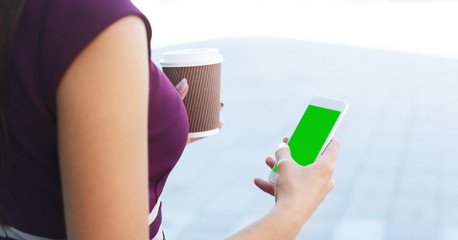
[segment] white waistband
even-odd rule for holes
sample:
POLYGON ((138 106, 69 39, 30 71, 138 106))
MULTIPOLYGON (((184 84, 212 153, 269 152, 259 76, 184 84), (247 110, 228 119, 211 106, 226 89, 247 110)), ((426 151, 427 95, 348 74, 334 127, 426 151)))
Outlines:
MULTIPOLYGON (((6 237, 17 240, 63 240, 61 239, 54 239, 37 236, 23 232, 13 227, 9 226, 4 226, 4 228, 0 227, 0 237, 6 237)), ((158 214, 160 205, 161 205, 161 196, 160 196, 148 217, 148 225, 150 225, 156 218, 158 214)), ((163 240, 162 227, 161 225, 160 227, 154 238, 151 240, 163 240)))
MULTIPOLYGON (((163 196, 159 196, 156 203, 151 212, 149 215, 148 220, 148 225, 150 225, 156 218, 158 214, 161 203, 161 197, 163 196)), ((153 240, 163 240, 162 226, 160 226, 157 233, 156 234, 152 239, 153 240)))
POLYGON ((148 220, 148 225, 150 225, 156 218, 158 214, 161 203, 161 197, 163 196, 159 196, 159 198, 158 198, 156 203, 151 212, 149 215, 148 220))

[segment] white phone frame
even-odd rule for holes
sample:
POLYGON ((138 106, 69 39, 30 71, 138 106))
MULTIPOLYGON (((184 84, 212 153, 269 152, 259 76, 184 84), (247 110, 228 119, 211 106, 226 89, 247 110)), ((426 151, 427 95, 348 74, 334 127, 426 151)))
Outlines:
POLYGON ((326 97, 320 96, 314 96, 310 101, 309 105, 320 107, 328 109, 335 110, 340 112, 340 114, 333 127, 318 155, 317 158, 321 156, 323 152, 334 136, 335 133, 340 123, 348 108, 348 103, 345 101, 326 97))
MULTIPOLYGON (((314 161, 320 157, 334 136, 335 133, 340 123, 348 108, 348 103, 345 101, 337 99, 321 96, 314 96, 310 101, 307 107, 311 105, 313 106, 320 107, 328 109, 335 110, 340 112, 339 116, 334 125, 331 131, 322 147, 317 157, 314 161)), ((274 183, 275 183, 275 181, 276 173, 272 171, 271 172, 268 178, 269 182, 274 183)))

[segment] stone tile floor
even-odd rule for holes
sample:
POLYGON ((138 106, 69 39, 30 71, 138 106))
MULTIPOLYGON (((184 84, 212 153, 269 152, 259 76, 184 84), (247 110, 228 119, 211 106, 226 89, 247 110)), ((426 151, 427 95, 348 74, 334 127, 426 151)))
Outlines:
POLYGON ((282 138, 292 133, 311 97, 320 94, 347 100, 351 106, 337 133, 341 148, 335 171, 335 187, 302 230, 297 239, 318 240, 411 240, 458 240, 458 140, 458 61, 377 50, 265 37, 248 38, 226 38, 153 50, 153 60, 158 64, 161 52, 173 49, 201 47, 218 47, 225 59, 222 78, 224 108, 220 116, 226 124, 219 134, 189 145, 177 166, 170 176, 163 195, 164 230, 168 239, 221 239, 242 228, 267 212, 274 204, 273 198, 262 192, 252 183, 253 177, 267 177, 269 170, 264 162, 265 157, 271 155, 282 138))

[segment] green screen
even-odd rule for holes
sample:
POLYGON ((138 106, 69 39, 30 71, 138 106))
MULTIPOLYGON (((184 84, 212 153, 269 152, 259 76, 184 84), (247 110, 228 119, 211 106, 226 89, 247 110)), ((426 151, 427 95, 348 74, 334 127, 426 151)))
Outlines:
MULTIPOLYGON (((291 152, 292 157, 299 165, 305 166, 314 162, 332 129, 340 114, 340 112, 338 111, 319 107, 311 105, 309 105, 296 129, 288 142, 291 152)), ((277 173, 277 167, 275 164, 273 171, 277 173)))

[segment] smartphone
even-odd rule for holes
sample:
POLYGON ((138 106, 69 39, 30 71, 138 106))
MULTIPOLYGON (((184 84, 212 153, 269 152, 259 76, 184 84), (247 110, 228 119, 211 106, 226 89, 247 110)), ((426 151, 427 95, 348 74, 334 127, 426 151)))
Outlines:
MULTIPOLYGON (((311 100, 294 132, 287 143, 290 149, 292 158, 300 165, 305 166, 313 163, 323 152, 326 147, 332 139, 336 130, 348 108, 348 104, 344 101, 321 96, 314 96, 311 100)), ((277 170, 277 165, 275 165, 268 179, 270 183, 275 183, 275 179, 277 170)))

